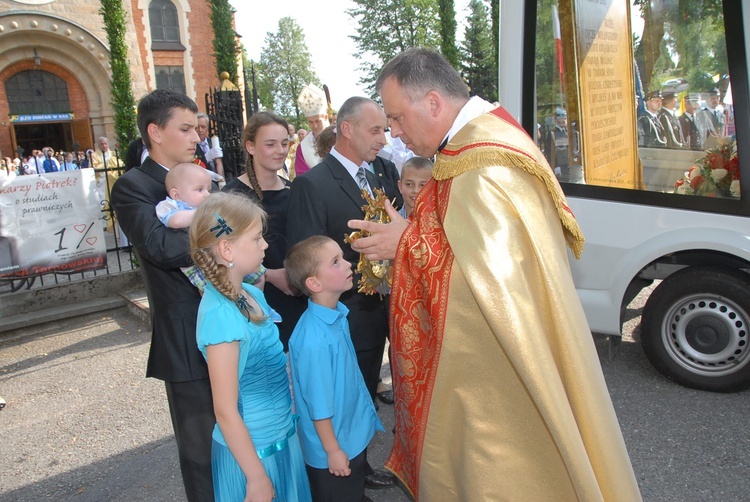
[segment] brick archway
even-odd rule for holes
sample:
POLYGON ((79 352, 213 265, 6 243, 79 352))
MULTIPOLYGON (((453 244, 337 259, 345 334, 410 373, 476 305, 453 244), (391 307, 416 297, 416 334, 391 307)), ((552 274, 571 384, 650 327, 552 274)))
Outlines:
POLYGON ((110 84, 109 50, 106 44, 88 28, 56 13, 35 12, 19 10, 0 13, 0 23, 4 28, 0 32, 0 81, 0 148, 9 153, 12 126, 8 120, 8 109, 4 86, 9 73, 33 68, 35 56, 41 59, 40 69, 50 71, 68 82, 72 111, 76 114, 79 130, 85 125, 80 122, 84 120, 93 137, 114 135, 114 112, 111 104, 112 98, 110 84))
POLYGON ((0 116, 4 117, 9 114, 9 107, 6 94, 5 82, 14 75, 22 71, 29 70, 42 70, 53 74, 59 77, 66 82, 72 111, 77 119, 89 119, 89 106, 86 92, 81 83, 74 74, 62 66, 50 61, 42 60, 41 66, 35 66, 33 61, 25 60, 13 64, 0 71, 0 105, 0 116))
MULTIPOLYGON (((31 70, 40 70, 48 72, 57 76, 67 83, 68 95, 70 101, 71 111, 77 121, 85 121, 89 124, 90 118, 89 100, 83 86, 77 77, 70 71, 64 67, 50 61, 44 60, 36 67, 33 60, 22 60, 8 66, 0 71, 0 117, 9 117, 10 109, 6 93, 5 82, 13 76, 22 71, 31 70)), ((0 133, 0 150, 7 156, 15 157, 14 146, 10 138, 9 123, 0 133)))

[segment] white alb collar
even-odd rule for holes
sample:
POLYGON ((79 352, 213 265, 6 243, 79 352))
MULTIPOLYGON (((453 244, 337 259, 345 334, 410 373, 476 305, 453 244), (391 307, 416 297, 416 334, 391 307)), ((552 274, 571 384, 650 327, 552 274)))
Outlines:
POLYGON ((478 96, 474 96, 463 106, 443 140, 443 144, 445 144, 452 139, 453 136, 472 120, 480 116, 493 110, 496 106, 478 96))

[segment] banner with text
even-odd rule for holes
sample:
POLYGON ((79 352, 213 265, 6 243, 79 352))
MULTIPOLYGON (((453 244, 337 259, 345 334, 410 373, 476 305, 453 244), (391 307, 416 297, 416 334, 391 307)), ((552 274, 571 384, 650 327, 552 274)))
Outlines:
POLYGON ((102 215, 96 192, 95 172, 92 168, 80 170, 0 179, 0 278, 21 278, 54 272, 69 273, 106 268, 106 247, 101 219, 102 215))

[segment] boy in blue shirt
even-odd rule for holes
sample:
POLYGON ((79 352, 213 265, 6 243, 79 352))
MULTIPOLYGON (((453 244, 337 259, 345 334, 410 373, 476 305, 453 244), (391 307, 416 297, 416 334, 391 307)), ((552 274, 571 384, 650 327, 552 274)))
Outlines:
POLYGON ((360 371, 351 339, 347 317, 348 309, 339 300, 340 295, 353 287, 352 264, 343 259, 342 250, 336 242, 325 236, 313 236, 293 246, 288 252, 284 265, 291 284, 309 296, 308 307, 297 323, 289 343, 290 360, 296 410, 299 415, 299 435, 314 501, 360 502, 364 499, 366 449, 376 430, 384 431, 360 371))

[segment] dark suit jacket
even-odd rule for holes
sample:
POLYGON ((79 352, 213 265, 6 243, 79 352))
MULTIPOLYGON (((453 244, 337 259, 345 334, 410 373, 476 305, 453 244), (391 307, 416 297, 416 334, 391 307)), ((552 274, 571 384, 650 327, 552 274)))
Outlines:
POLYGON ((142 139, 139 137, 131 141, 126 151, 124 162, 125 172, 133 168, 141 165, 141 159, 145 146, 143 143, 142 139))
POLYGON ((148 157, 141 166, 130 170, 118 178, 111 191, 111 203, 121 226, 136 252, 150 304, 152 327, 152 339, 147 370, 147 376, 171 382, 181 382, 208 378, 207 365, 197 347, 196 338, 197 309, 201 299, 199 293, 179 268, 190 266, 188 233, 184 230, 170 229, 162 224, 156 216, 155 205, 168 196, 164 184, 167 170, 148 157))
POLYGON ((398 187, 399 175, 398 170, 393 162, 377 156, 371 164, 375 173, 378 177, 380 182, 389 200, 394 203, 395 209, 400 209, 403 205, 403 198, 398 187))
POLYGON ((201 162, 203 162, 206 167, 210 169, 209 162, 205 159, 205 154, 200 144, 197 144, 196 147, 195 155, 197 159, 201 160, 201 162))
POLYGON ((667 147, 667 142, 664 135, 665 131, 658 118, 648 113, 644 113, 638 120, 637 124, 639 137, 639 146, 646 147, 667 147))
MULTIPOLYGON (((349 244, 344 243, 344 235, 353 232, 347 227, 347 222, 352 219, 362 219, 364 215, 361 208, 365 203, 358 186, 352 177, 335 157, 329 154, 315 167, 294 179, 291 189, 287 225, 288 247, 314 235, 327 235, 342 246, 344 258, 355 267, 359 259, 359 254, 353 250, 349 244)), ((341 300, 350 310, 348 317, 353 344, 357 351, 374 349, 384 342, 388 331, 388 307, 386 299, 382 299, 377 295, 367 295, 356 293, 359 275, 355 273, 353 290, 341 296, 341 300)), ((385 188, 379 177, 368 171, 366 173, 371 188, 385 188)))
POLYGON ((689 148, 700 150, 700 141, 698 126, 695 124, 694 117, 690 117, 684 112, 678 119, 681 125, 686 142, 689 148))
POLYGON ((674 116, 668 111, 663 108, 661 108, 658 114, 659 121, 664 129, 664 135, 667 142, 667 148, 680 148, 684 147, 685 140, 679 119, 674 116))

